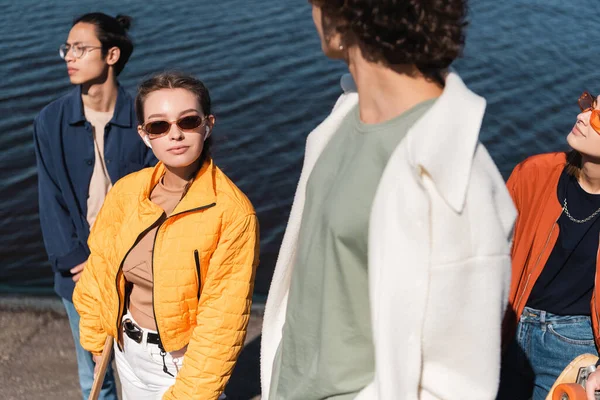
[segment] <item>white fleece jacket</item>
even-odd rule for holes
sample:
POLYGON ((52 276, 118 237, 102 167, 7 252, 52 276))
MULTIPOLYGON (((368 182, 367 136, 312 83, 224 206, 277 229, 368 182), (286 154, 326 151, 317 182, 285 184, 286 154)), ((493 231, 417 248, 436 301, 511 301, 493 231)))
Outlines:
MULTIPOLYGON (((408 133, 394 151, 382 175, 371 210, 369 237, 369 291, 376 367, 374 380, 358 394, 358 400, 438 399, 477 400, 495 399, 499 381, 501 344, 501 323, 507 300, 510 276, 510 241, 516 212, 503 180, 490 156, 478 139, 486 101, 469 90, 456 73, 449 73, 442 95, 408 133)), ((262 398, 268 400, 274 357, 281 339, 305 196, 306 182, 319 155, 345 116, 359 99, 350 76, 341 79, 344 91, 330 115, 308 136, 304 164, 277 263, 265 309, 261 355, 262 398)))

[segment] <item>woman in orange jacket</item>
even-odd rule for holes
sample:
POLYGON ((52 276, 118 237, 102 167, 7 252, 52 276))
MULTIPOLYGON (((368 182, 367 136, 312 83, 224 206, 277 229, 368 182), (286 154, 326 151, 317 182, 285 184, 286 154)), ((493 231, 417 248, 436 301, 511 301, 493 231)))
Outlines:
POLYGON ((258 261, 258 222, 250 201, 213 162, 210 156, 211 132, 215 123, 208 90, 195 77, 165 72, 141 83, 136 101, 139 135, 160 161, 156 167, 145 169, 119 180, 109 193, 93 228, 89 240, 91 254, 74 294, 74 303, 81 316, 80 329, 82 347, 92 352, 98 364, 107 335, 115 338, 115 357, 125 399, 216 399, 221 396, 243 345, 249 316, 255 272, 258 261))
POLYGON ((507 184, 519 213, 515 228, 512 252, 512 280, 509 298, 510 307, 505 319, 503 337, 506 348, 503 358, 499 399, 544 399, 559 374, 576 356, 586 353, 596 354, 600 344, 599 321, 600 310, 598 277, 600 228, 600 112, 596 99, 586 92, 578 99, 581 111, 572 130, 566 138, 572 150, 568 153, 551 153, 530 157, 515 168, 507 184))

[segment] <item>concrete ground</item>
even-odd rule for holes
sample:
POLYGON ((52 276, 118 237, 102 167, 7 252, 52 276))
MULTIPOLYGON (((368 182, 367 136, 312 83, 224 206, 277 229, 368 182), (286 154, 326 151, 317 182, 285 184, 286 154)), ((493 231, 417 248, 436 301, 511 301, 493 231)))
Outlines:
MULTIPOLYGON (((0 297, 0 342, 4 348, 0 351, 0 386, 3 400, 82 400, 78 385, 76 361, 73 341, 68 321, 61 302, 56 298, 0 297)), ((258 306, 253 308, 246 343, 226 390, 229 400, 260 400, 259 365, 260 333, 262 322, 262 307, 258 306)))

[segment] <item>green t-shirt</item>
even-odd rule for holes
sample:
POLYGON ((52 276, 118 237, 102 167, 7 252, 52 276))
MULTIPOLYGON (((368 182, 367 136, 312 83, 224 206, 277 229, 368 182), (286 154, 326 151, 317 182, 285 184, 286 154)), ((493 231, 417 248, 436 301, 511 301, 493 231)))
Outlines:
POLYGON ((350 111, 318 159, 307 183, 306 196, 282 339, 274 361, 270 400, 351 399, 374 378, 374 352, 371 327, 368 282, 368 232, 370 212, 375 193, 384 169, 392 153, 411 127, 435 103, 433 99, 421 103, 397 117, 380 124, 365 124, 360 121, 358 106, 350 111))

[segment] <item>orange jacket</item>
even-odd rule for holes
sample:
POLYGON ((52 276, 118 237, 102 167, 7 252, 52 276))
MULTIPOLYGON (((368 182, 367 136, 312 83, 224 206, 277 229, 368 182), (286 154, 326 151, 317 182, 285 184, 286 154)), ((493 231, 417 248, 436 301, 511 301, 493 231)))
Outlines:
MULTIPOLYGON (((504 347, 510 342, 532 289, 541 273, 550 255, 559 235, 559 227, 557 222, 563 211, 557 193, 559 179, 566 165, 566 153, 549 153, 531 157, 516 166, 507 182, 507 186, 518 211, 518 216, 515 226, 512 253, 512 274, 509 298, 509 308, 504 320, 503 329, 503 341, 504 347)), ((592 322, 596 347, 600 346, 598 309, 600 305, 597 301, 597 289, 600 285, 596 274, 594 293, 591 302, 592 322)), ((597 266, 600 260, 597 255, 597 266)))
MULTIPOLYGON (((165 350, 169 352, 188 346, 183 362, 175 383, 165 395, 163 399, 217 399, 229 378, 244 342, 249 317, 258 253, 259 236, 257 219, 250 201, 211 161, 207 161, 186 194, 169 217, 159 226, 153 251, 154 311, 159 334, 165 350)), ((162 216, 163 210, 148 199, 151 191, 165 172, 164 164, 160 163, 155 167, 142 170, 124 177, 110 190, 91 232, 89 240, 91 254, 73 295, 73 301, 80 315, 80 339, 83 347, 95 354, 101 353, 107 334, 118 339, 124 312, 125 280, 122 270, 123 261, 140 236, 162 216)))

